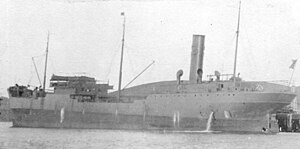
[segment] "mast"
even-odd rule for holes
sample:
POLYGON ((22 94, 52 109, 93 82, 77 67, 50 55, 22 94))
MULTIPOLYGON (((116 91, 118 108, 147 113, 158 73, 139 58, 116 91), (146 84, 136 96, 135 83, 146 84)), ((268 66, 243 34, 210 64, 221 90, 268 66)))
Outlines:
POLYGON ((121 93, 121 88, 122 76, 122 72, 123 58, 124 46, 125 38, 124 40, 125 36, 125 23, 126 19, 124 11, 123 13, 122 11, 121 16, 125 17, 124 18, 123 23, 123 30, 122 43, 121 58, 120 65, 119 78, 118 93, 118 99, 117 103, 118 102, 120 101, 121 93))
POLYGON ((43 96, 45 96, 45 91, 46 77, 47 65, 48 55, 49 41, 49 32, 48 30, 47 43, 46 51, 45 66, 44 73, 43 88, 43 96))
POLYGON ((239 32, 240 18, 241 3, 241 0, 239 1, 239 5, 238 20, 237 27, 236 36, 236 40, 235 53, 234 66, 233 77, 234 85, 235 87, 236 79, 236 67, 237 57, 238 43, 239 32))

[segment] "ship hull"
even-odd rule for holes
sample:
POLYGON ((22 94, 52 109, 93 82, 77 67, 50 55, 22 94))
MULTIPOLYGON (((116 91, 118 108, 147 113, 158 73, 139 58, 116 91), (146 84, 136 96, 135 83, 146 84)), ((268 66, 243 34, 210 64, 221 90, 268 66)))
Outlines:
POLYGON ((0 97, 0 122, 6 122, 10 121, 11 110, 9 108, 9 99, 5 97, 0 97))
POLYGON ((13 116, 12 117, 14 127, 60 128, 72 128, 95 129, 120 129, 143 130, 177 130, 200 131, 207 130, 208 125, 211 125, 210 130, 226 132, 260 132, 264 128, 274 132, 278 132, 278 126, 270 118, 271 113, 289 104, 295 96, 291 94, 286 94, 261 93, 257 94, 238 94, 227 96, 200 94, 187 94, 180 97, 174 94, 149 96, 144 100, 135 101, 131 103, 80 103, 65 96, 58 98, 50 97, 44 101, 44 106, 40 100, 11 98, 11 102, 13 116), (220 96, 218 100, 215 96, 220 96))
MULTIPOLYGON (((142 116, 132 115, 120 115, 92 113, 66 112, 62 121, 61 114, 51 110, 40 110, 18 109, 13 109, 14 116, 13 123, 13 127, 20 127, 43 128, 58 128, 91 129, 114 129, 137 130, 158 130, 181 131, 203 131, 207 130, 207 123, 208 119, 188 118, 182 118, 179 123, 175 122, 172 117, 152 116, 146 119, 142 116)), ((233 132, 261 132, 262 127, 268 128, 268 118, 266 117, 265 119, 257 120, 219 119, 212 120, 211 127, 210 131, 233 132)), ((274 123, 270 123, 272 132, 277 132, 278 126, 274 123)))

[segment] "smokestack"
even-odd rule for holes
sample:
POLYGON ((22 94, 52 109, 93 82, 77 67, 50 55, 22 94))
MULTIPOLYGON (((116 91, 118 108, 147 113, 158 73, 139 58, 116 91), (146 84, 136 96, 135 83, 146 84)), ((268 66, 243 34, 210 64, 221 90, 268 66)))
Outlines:
POLYGON ((203 35, 193 35, 193 39, 192 48, 191 57, 190 74, 190 78, 189 76, 190 83, 200 83, 202 82, 203 66, 204 47, 205 36, 203 35))

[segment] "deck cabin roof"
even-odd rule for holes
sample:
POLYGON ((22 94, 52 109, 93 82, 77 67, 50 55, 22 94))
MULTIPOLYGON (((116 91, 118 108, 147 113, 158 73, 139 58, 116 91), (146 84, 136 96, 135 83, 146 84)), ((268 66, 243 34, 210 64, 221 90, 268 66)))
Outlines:
POLYGON ((61 76, 55 75, 53 74, 50 80, 51 81, 83 81, 92 82, 96 82, 95 78, 83 76, 61 76))

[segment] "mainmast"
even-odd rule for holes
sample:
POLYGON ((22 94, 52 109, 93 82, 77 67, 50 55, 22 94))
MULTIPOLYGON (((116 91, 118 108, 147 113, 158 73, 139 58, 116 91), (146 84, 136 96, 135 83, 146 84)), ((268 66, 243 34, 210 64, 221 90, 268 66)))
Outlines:
POLYGON ((236 79, 236 67, 237 57, 238 43, 239 32, 240 18, 241 3, 241 0, 240 0, 239 5, 238 20, 237 26, 236 37, 236 43, 235 52, 234 67, 233 77, 234 85, 235 87, 236 79))
POLYGON ((49 33, 48 31, 47 42, 46 52, 45 65, 44 73, 43 88, 43 95, 44 97, 46 92, 45 91, 46 79, 47 65, 48 54, 49 42, 49 33))
POLYGON ((126 19, 124 11, 123 13, 122 11, 121 16, 125 17, 124 18, 123 23, 123 29, 122 44, 121 56, 120 67, 119 78, 118 93, 118 101, 116 102, 120 102, 121 93, 121 89, 122 75, 122 68, 123 58, 124 46, 125 38, 124 40, 125 36, 125 23, 126 19))

